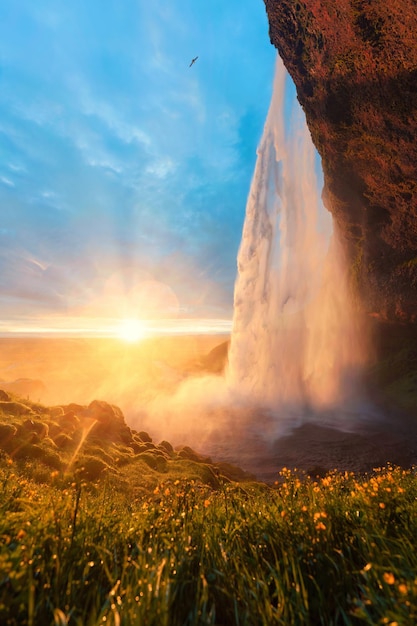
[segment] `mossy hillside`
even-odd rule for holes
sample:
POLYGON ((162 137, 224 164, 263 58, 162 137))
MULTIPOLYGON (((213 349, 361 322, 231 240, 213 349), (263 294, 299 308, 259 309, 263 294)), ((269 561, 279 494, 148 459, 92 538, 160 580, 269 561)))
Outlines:
POLYGON ((9 396, 0 402, 0 450, 13 461, 25 467, 28 474, 36 478, 38 474, 43 482, 48 475, 48 470, 56 471, 65 476, 72 476, 89 481, 101 480, 108 476, 118 484, 128 486, 133 483, 138 490, 154 488, 161 476, 178 478, 185 476, 217 488, 221 480, 253 480, 252 476, 232 466, 212 463, 211 459, 199 454, 186 446, 175 449, 167 440, 155 444, 148 433, 136 431, 128 427, 119 408, 102 401, 94 401, 87 406, 70 404, 65 406, 48 407, 9 396))

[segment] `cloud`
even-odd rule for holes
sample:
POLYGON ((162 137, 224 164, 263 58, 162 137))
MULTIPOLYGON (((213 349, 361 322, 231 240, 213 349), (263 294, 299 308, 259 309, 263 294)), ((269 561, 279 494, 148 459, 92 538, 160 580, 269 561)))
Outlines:
POLYGON ((15 183, 11 180, 8 178, 4 176, 0 176, 0 182, 4 185, 14 188, 15 187, 15 183))
POLYGON ((122 3, 74 0, 70 5, 62 0, 21 1, 4 0, 0 9, 0 49, 2 89, 0 96, 0 139, 4 159, 0 174, 0 201, 7 210, 0 236, 5 245, 0 256, 0 277, 6 289, 0 301, 0 314, 5 308, 26 312, 28 300, 34 310, 76 308, 86 300, 99 296, 102 273, 133 266, 169 286, 178 297, 180 308, 204 314, 204 309, 230 312, 238 244, 257 143, 267 109, 275 54, 268 42, 266 17, 258 0, 250 0, 243 11, 238 0, 198 4, 185 0, 180 5, 163 1, 126 0, 122 3), (31 266, 26 259, 36 259, 45 270, 31 266), (190 59, 198 55, 198 61, 190 68, 190 59))

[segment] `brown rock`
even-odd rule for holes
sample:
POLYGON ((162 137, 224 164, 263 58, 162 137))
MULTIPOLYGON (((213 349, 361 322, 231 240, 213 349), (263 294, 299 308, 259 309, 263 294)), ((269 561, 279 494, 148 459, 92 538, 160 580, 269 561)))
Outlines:
POLYGON ((324 202, 333 215, 350 259, 352 283, 366 312, 385 320, 417 322, 417 141, 417 14, 414 0, 337 0, 265 0, 270 26, 270 35, 296 85, 298 98, 304 110, 313 140, 322 158, 324 177, 324 202))
POLYGON ((94 400, 83 413, 85 417, 96 420, 96 423, 92 431, 92 437, 103 438, 109 441, 130 445, 133 441, 131 429, 126 425, 123 414, 119 407, 110 404, 104 401, 94 400))

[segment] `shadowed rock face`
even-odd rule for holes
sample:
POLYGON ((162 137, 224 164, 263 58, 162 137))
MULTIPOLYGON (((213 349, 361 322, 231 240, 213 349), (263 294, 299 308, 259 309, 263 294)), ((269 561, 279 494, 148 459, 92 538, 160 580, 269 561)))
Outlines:
POLYGON ((299 100, 305 112, 313 140, 322 158, 325 183, 323 197, 326 205, 333 215, 351 262, 352 281, 357 290, 363 309, 381 320, 417 322, 417 13, 414 0, 305 0, 264 0, 270 24, 270 35, 295 83, 299 100))

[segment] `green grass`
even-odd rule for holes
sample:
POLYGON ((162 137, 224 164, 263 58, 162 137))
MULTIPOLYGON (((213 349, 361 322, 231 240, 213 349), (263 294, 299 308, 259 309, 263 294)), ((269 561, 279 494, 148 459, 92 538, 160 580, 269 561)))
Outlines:
POLYGON ((389 467, 360 478, 351 474, 330 474, 319 482, 284 471, 274 486, 220 482, 215 489, 197 479, 159 475, 159 482, 140 492, 118 487, 119 477, 111 474, 97 482, 80 482, 57 470, 48 469, 47 483, 29 478, 24 465, 4 456, 0 465, 0 623, 6 625, 156 625, 302 625, 391 624, 406 625, 417 623, 417 484, 415 472, 389 467))

